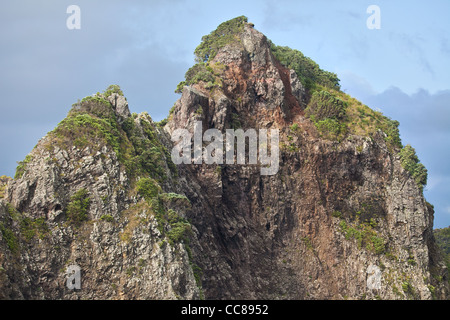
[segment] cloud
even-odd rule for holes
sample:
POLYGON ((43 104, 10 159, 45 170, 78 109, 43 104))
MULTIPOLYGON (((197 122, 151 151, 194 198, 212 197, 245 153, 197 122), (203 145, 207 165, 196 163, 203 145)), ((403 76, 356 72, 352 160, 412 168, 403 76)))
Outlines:
POLYGON ((305 27, 309 27, 315 22, 313 13, 307 13, 308 9, 303 5, 299 11, 298 4, 289 0, 284 0, 274 1, 266 0, 264 3, 265 8, 264 13, 264 18, 262 23, 264 28, 272 30, 277 29, 280 31, 292 31, 292 29, 300 26, 305 27))

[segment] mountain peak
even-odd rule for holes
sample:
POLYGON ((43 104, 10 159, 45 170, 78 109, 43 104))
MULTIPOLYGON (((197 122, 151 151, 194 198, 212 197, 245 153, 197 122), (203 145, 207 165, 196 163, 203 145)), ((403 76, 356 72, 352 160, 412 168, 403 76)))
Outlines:
POLYGON ((195 49, 194 53, 198 62, 207 62, 212 60, 217 54, 219 50, 228 45, 235 45, 240 43, 240 37, 246 26, 249 26, 247 17, 243 16, 240 16, 222 23, 213 31, 208 35, 203 36, 201 44, 195 49))
POLYGON ((106 90, 101 93, 97 92, 98 93, 86 97, 74 104, 73 104, 71 112, 83 112, 93 114, 99 117, 109 117, 113 115, 119 116, 122 120, 132 116, 129 110, 128 103, 121 89, 118 85, 110 85, 106 90))

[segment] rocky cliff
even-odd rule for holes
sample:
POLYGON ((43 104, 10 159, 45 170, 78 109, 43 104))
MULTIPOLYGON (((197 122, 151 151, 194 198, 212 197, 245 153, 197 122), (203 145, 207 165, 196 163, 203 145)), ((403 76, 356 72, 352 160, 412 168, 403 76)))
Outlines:
MULTIPOLYGON (((118 86, 111 86, 105 91, 75 103, 66 118, 42 139, 18 167, 15 179, 0 179, 0 297, 4 299, 381 299, 446 299, 448 295, 447 271, 433 238, 433 208, 422 196, 423 170, 411 171, 396 130, 398 124, 340 91, 336 75, 324 71, 298 51, 276 46, 242 17, 224 23, 203 39, 196 51, 197 61, 177 88, 181 95, 166 120, 155 124, 148 114, 130 114, 126 99, 118 86), (261 175, 260 164, 173 164, 171 135, 177 128, 192 131, 200 120, 203 129, 276 129, 279 133, 279 171, 272 175, 261 175), (81 289, 67 287, 68 268, 73 265, 80 267, 81 289)), ((418 160, 411 163, 418 169, 418 160)))

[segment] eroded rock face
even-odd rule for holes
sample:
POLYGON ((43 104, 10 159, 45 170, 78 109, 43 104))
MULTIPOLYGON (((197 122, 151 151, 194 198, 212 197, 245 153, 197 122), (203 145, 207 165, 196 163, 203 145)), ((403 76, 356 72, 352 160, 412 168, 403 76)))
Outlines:
MULTIPOLYGON (((372 137, 350 136, 340 142, 320 138, 313 124, 303 114, 309 95, 294 71, 284 67, 273 57, 266 37, 247 24, 240 36, 240 45, 224 46, 211 62, 225 66, 220 75, 223 86, 210 91, 201 83, 185 87, 166 126, 159 129, 146 114, 131 116, 125 97, 115 93, 105 98, 109 105, 101 104, 101 110, 111 111, 122 138, 115 145, 105 138, 82 148, 78 140, 55 144, 55 135, 50 134, 43 138, 32 152, 23 175, 15 180, 3 182, 8 184, 0 203, 0 298, 9 299, 276 299, 417 299, 446 298, 446 270, 438 255, 432 234, 433 211, 414 181, 402 167, 398 155, 389 151, 381 131, 372 137), (175 241, 168 236, 178 229, 161 224, 156 204, 138 192, 137 183, 145 175, 127 160, 137 159, 138 153, 133 153, 144 140, 155 139, 150 146, 157 142, 171 150, 170 134, 181 127, 192 131, 195 121, 202 121, 203 129, 258 128, 279 129, 282 144, 289 142, 290 148, 282 147, 280 153, 280 169, 276 175, 262 176, 256 165, 179 165, 174 173, 165 154, 157 154, 163 161, 159 192, 174 199, 164 213, 174 212, 190 223, 189 239, 175 241), (78 190, 86 190, 90 204, 81 223, 75 225, 69 216, 78 190), (66 286, 67 268, 72 265, 81 267, 81 289, 71 290, 66 286)), ((76 107, 77 112, 91 112, 89 108, 76 107)))

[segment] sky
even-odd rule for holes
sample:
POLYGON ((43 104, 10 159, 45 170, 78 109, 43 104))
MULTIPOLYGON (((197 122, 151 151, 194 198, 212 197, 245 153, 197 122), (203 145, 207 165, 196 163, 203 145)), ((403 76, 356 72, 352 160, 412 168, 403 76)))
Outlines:
POLYGON ((322 69, 336 73, 341 80, 341 89, 371 107, 400 122, 400 131, 403 144, 411 144, 428 170, 428 184, 424 191, 426 199, 435 206, 435 228, 450 226, 450 40, 450 1, 355 0, 347 1, 325 0, 307 1, 295 0, 233 0, 225 1, 207 0, 131 0, 127 1, 109 0, 9 0, 0 3, 0 151, 0 174, 14 176, 16 162, 24 159, 41 137, 54 128, 67 114, 72 104, 86 96, 103 91, 110 84, 119 84, 129 103, 131 112, 148 112, 155 121, 163 120, 179 96, 173 92, 188 68, 194 64, 193 52, 203 36, 215 29, 221 22, 243 15, 276 44, 298 49, 318 63, 322 69), (73 13, 66 10, 71 4, 80 7, 80 29, 69 29, 66 23, 73 13), (380 11, 379 29, 369 29, 367 23, 374 12, 367 12, 369 5, 377 5, 380 11))

